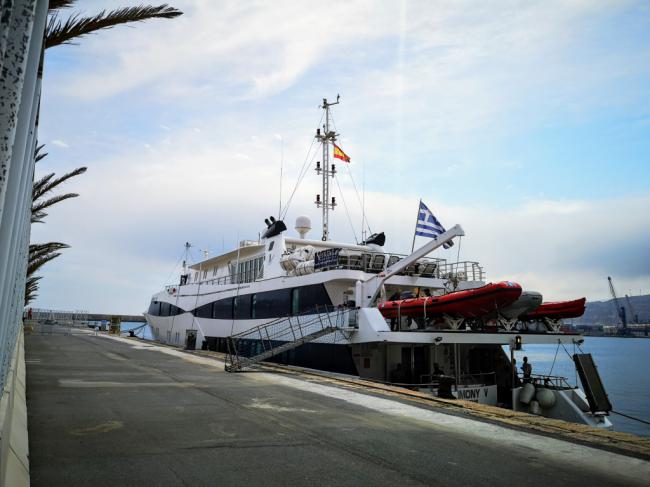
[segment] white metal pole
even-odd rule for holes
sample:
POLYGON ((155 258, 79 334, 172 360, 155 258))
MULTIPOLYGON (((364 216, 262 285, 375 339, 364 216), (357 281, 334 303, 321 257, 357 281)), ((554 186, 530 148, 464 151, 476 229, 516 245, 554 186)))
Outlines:
POLYGON ((25 273, 27 262, 29 242, 31 195, 32 191, 36 129, 36 123, 40 94, 38 75, 48 3, 35 0, 4 1, 0 18, 0 117, 0 391, 4 386, 4 381, 19 332, 24 299, 25 273))
POLYGON ((415 239, 416 239, 417 225, 419 220, 419 216, 421 204, 421 200, 420 198, 418 205, 418 209, 414 231, 412 243, 412 247, 411 252, 412 253, 414 249, 415 239))

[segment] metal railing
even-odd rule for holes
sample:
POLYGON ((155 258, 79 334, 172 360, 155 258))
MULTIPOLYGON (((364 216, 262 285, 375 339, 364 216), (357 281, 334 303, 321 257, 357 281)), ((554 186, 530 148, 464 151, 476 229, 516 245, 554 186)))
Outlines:
POLYGON ((84 334, 86 335, 94 333, 88 326, 87 322, 67 320, 65 321, 40 320, 30 319, 24 319, 24 325, 25 333, 35 335, 77 335, 84 334))
POLYGON ((555 376, 536 374, 531 374, 530 380, 525 379, 522 374, 517 374, 517 375, 523 383, 529 382, 538 387, 543 387, 551 389, 563 390, 568 389, 575 389, 575 387, 570 385, 566 377, 559 376, 555 376))
MULTIPOLYGON (((368 273, 378 273, 383 271, 406 257, 406 255, 400 254, 368 253, 358 253, 356 254, 343 254, 338 256, 335 262, 330 265, 321 267, 315 270, 315 272, 321 272, 339 269, 352 270, 359 270, 368 273)), ((408 275, 439 278, 439 268, 447 261, 437 258, 423 258, 413 265, 408 267, 398 275, 408 275)))
POLYGON ((39 320, 56 320, 79 321, 88 321, 88 310, 76 310, 72 311, 66 310, 60 310, 37 308, 30 308, 24 313, 24 317, 28 319, 39 320))
MULTIPOLYGON (((445 259, 433 258, 423 258, 396 275, 443 279, 455 279, 459 281, 483 281, 485 276, 483 269, 477 261, 464 261, 456 263, 449 263, 445 259)), ((357 270, 369 273, 380 273, 407 256, 402 254, 362 253, 351 255, 339 255, 337 260, 331 265, 318 268, 313 272, 321 272, 335 270, 357 270)), ((184 285, 226 285, 248 283, 263 279, 263 271, 254 276, 248 271, 240 273, 192 282, 184 285)), ((164 289, 169 292, 174 292, 179 289, 181 285, 168 285, 164 289)))
POLYGON ((249 271, 245 271, 240 273, 230 274, 226 276, 217 277, 209 279, 209 278, 184 284, 174 284, 165 286, 165 290, 168 292, 176 291, 182 286, 226 285, 243 284, 263 279, 263 270, 260 270, 255 276, 249 271))
POLYGON ((323 312, 315 314, 291 316, 274 320, 234 335, 227 338, 228 353, 225 370, 230 372, 237 371, 252 367, 258 362, 292 349, 332 333, 355 330, 357 323, 357 309, 325 307, 323 312))
POLYGON ((482 266, 478 262, 470 261, 461 261, 463 262, 453 263, 446 262, 440 266, 440 278, 445 279, 457 279, 461 281, 483 281, 485 276, 482 266))

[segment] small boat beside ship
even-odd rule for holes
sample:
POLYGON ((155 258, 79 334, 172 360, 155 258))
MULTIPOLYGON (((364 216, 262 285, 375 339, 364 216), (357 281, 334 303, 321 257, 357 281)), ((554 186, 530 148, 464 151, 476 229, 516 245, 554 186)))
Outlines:
MULTIPOLYGON (((407 255, 389 252, 384 248, 387 238, 382 232, 355 243, 332 241, 329 232, 329 214, 337 204, 329 192, 331 180, 337 175, 329 153, 346 161, 347 156, 335 143, 339 137, 330 127, 331 102, 323 99, 324 125, 316 130, 316 139, 322 146, 322 160, 314 162, 316 171, 322 178, 322 194, 317 195, 315 203, 322 211, 322 237, 310 240, 311 219, 298 215, 295 226, 296 236, 291 236, 285 222, 287 210, 267 219, 258 240, 242 240, 236 249, 191 264, 184 262, 180 280, 154 294, 145 316, 157 341, 190 349, 200 348, 227 353, 227 371, 242 370, 264 360, 348 374, 437 394, 449 392, 453 397, 516 409, 601 427, 610 427, 605 390, 587 388, 584 392, 560 378, 530 377, 522 385, 514 366, 513 353, 527 343, 579 347, 583 338, 565 327, 562 319, 584 312, 584 299, 562 303, 542 303, 542 295, 509 281, 486 283, 484 269, 477 261, 450 261, 430 255, 437 249, 466 234, 459 224, 446 230, 436 221, 439 230, 426 244, 407 255)), ((600 383, 592 359, 575 353, 578 372, 590 385, 600 383)), ((421 215, 434 221, 435 217, 425 211, 421 215)))
POLYGON ((543 303, 536 309, 520 316, 520 319, 525 321, 528 320, 551 319, 555 320, 560 319, 578 318, 582 316, 585 311, 586 301, 585 297, 571 301, 551 302, 543 303))
POLYGON ((453 292, 436 296, 384 301, 377 306, 384 318, 413 317, 424 318, 448 315, 449 316, 467 318, 480 318, 500 309, 509 306, 519 298, 522 292, 521 286, 513 282, 491 283, 477 288, 453 292))

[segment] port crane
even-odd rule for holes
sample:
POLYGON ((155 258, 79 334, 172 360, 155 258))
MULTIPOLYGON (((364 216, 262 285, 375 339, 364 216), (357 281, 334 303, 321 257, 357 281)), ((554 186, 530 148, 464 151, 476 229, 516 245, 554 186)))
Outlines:
POLYGON ((621 305, 615 291, 611 276, 608 276, 608 280, 610 291, 616 311, 617 315, 621 322, 622 326, 619 330, 619 334, 624 335, 628 333, 627 326, 627 319, 625 307, 621 305))
POLYGON ((639 316, 635 311, 633 307, 629 296, 626 294, 625 296, 630 313, 631 320, 636 324, 639 324, 639 316))

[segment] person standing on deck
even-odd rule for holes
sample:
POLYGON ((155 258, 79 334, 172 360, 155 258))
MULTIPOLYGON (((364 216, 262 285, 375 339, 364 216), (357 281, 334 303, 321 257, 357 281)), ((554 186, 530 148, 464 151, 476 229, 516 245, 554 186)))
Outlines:
POLYGON ((524 357, 523 360, 523 364, 521 368, 523 372, 523 382, 528 384, 531 380, 532 366, 528 361, 528 357, 524 357))

